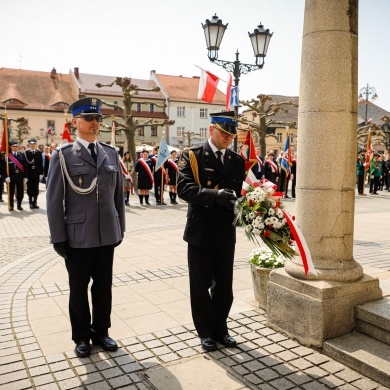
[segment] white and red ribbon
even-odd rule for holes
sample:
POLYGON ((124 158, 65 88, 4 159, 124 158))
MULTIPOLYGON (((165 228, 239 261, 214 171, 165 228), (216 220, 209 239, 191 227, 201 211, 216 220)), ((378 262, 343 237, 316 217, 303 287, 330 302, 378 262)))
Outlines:
POLYGON ((143 160, 142 158, 138 160, 143 166, 145 170, 149 176, 152 184, 154 184, 154 180, 153 175, 149 166, 144 159, 143 160))
POLYGON ((301 231, 291 217, 283 209, 282 212, 287 221, 298 248, 299 253, 301 257, 306 277, 310 273, 317 275, 317 273, 313 263, 309 249, 301 231))

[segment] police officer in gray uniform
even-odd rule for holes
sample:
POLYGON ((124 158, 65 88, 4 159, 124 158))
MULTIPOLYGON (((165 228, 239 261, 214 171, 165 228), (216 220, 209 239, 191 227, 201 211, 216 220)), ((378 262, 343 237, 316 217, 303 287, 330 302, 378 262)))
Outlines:
POLYGON ((78 137, 75 142, 56 149, 52 155, 47 180, 47 213, 52 243, 57 253, 64 258, 68 272, 70 289, 69 310, 72 329, 72 338, 76 344, 75 352, 78 357, 86 357, 90 355, 90 341, 108 351, 114 351, 118 348, 116 342, 107 335, 110 324, 112 293, 112 275, 114 247, 121 243, 125 229, 125 220, 123 180, 117 151, 111 146, 97 142, 96 138, 102 118, 100 110, 102 102, 95 98, 83 98, 73 103, 69 109, 73 116, 72 123, 77 129, 78 137), (88 285, 91 278, 92 316, 89 308, 88 295, 88 285))

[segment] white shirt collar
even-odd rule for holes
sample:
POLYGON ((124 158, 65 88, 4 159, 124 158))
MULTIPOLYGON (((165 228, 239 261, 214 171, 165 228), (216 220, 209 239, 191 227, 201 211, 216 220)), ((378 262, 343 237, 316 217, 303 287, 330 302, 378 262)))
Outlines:
MULTIPOLYGON (((212 145, 214 144, 209 140, 211 139, 208 139, 208 142, 214 154, 219 150, 216 146, 212 145)), ((224 158, 226 151, 226 149, 220 149, 221 153, 222 151, 222 155, 224 158)))
MULTIPOLYGON (((77 141, 88 150, 88 147, 91 142, 89 142, 85 140, 78 137, 77 137, 76 141, 77 141)), ((97 143, 96 139, 94 142, 91 143, 94 143, 95 147, 96 150, 96 141, 97 143)))

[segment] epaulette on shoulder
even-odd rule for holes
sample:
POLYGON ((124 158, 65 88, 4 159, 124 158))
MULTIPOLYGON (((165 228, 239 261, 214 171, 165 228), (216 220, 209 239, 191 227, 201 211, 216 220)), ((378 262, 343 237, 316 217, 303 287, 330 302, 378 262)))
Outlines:
POLYGON ((188 149, 190 150, 194 150, 192 151, 203 149, 203 145, 199 145, 195 146, 192 146, 188 149))
POLYGON ((113 149, 117 149, 115 147, 110 144, 109 144, 102 142, 99 141, 99 144, 103 146, 109 147, 113 149))
POLYGON ((68 144, 64 144, 59 146, 54 150, 59 151, 61 151, 59 150, 64 149, 73 145, 73 143, 66 143, 68 144))

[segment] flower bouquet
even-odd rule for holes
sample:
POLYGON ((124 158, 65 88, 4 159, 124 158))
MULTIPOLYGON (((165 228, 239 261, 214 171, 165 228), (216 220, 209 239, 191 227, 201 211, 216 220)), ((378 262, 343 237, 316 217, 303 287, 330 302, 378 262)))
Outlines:
POLYGON ((273 252, 267 247, 260 247, 252 250, 249 257, 249 262, 254 265, 258 267, 273 269, 284 267, 285 263, 285 259, 282 255, 278 255, 273 252))
POLYGON ((259 245, 259 237, 276 257, 281 256, 288 259, 299 254, 292 248, 293 240, 290 228, 285 217, 285 212, 280 199, 282 194, 276 192, 276 187, 273 183, 266 180, 253 182, 246 188, 245 195, 240 198, 236 203, 235 212, 236 218, 234 224, 243 226, 248 239, 259 245))

